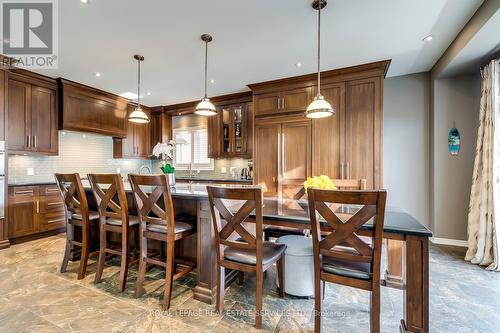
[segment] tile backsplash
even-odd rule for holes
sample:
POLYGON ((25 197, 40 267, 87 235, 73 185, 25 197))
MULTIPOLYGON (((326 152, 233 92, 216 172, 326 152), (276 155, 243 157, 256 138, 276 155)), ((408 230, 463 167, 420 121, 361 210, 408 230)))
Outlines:
POLYGON ((84 176, 88 173, 115 173, 118 167, 122 175, 126 175, 133 172, 138 172, 142 165, 146 165, 151 168, 152 164, 150 160, 124 159, 113 159, 113 144, 112 137, 95 134, 66 131, 59 131, 59 156, 37 156, 9 155, 8 160, 8 166, 9 184, 33 182, 50 182, 54 181, 54 173, 69 173, 76 172, 84 176), (28 175, 28 168, 33 168, 33 175, 28 175))
MULTIPOLYGON (((59 131, 59 156, 40 156, 8 155, 8 168, 9 184, 18 184, 54 181, 54 173, 71 173, 76 172, 84 176, 88 173, 116 173, 118 168, 124 177, 129 173, 137 173, 142 166, 148 166, 154 174, 159 172, 160 161, 129 159, 113 159, 113 143, 111 137, 96 134, 67 131, 59 131), (33 175, 28 175, 28 168, 33 169, 33 175)), ((219 179, 231 178, 230 167, 236 167, 236 178, 240 177, 241 169, 247 167, 247 159, 215 159, 213 171, 200 171, 199 175, 203 177, 211 177, 219 179), (221 168, 226 168, 226 173, 221 172, 221 168)), ((175 173, 180 177, 189 173, 180 170, 175 173)))

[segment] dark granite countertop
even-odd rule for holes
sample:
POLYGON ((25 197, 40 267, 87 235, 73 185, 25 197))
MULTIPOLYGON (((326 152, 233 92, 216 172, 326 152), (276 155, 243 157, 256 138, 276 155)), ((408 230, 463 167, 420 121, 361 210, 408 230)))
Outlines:
POLYGON ((55 181, 35 181, 31 182, 23 182, 9 183, 8 186, 10 187, 29 186, 35 186, 52 185, 56 185, 55 181))
POLYGON ((211 182, 240 183, 246 183, 250 184, 254 181, 252 179, 228 178, 206 177, 192 177, 180 176, 176 176, 176 181, 180 181, 184 182, 188 181, 197 182, 211 182))

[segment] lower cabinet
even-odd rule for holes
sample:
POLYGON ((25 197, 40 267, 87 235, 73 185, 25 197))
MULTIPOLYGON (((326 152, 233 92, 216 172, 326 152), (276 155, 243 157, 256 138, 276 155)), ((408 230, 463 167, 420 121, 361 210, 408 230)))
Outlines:
POLYGON ((56 185, 45 185, 41 186, 13 186, 8 188, 8 217, 9 221, 8 234, 10 239, 29 236, 48 231, 56 230, 64 227, 66 222, 64 204, 56 185))

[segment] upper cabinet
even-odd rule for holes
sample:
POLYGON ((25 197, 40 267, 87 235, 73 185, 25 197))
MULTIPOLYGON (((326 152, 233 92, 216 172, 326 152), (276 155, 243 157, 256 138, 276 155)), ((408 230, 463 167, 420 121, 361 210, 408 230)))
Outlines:
POLYGON ((57 155, 58 151, 57 117, 57 86, 55 81, 46 78, 38 77, 31 77, 9 72, 7 82, 7 117, 9 125, 7 133, 8 153, 40 154, 53 155, 57 155))
POLYGON ((218 117, 220 120, 220 128, 222 137, 220 142, 221 146, 220 157, 251 157, 252 153, 252 148, 253 130, 251 108, 251 103, 237 103, 223 106, 219 108, 220 115, 218 117))
POLYGON ((254 96, 254 111, 256 116, 274 115, 282 113, 286 113, 304 111, 312 100, 312 87, 306 87, 292 88, 286 87, 282 91, 278 91, 257 93, 254 96))
POLYGON ((158 143, 166 143, 173 138, 172 131, 172 116, 164 112, 163 107, 159 107, 151 109, 150 126, 151 146, 154 147, 158 143))
POLYGON ((62 95, 60 102, 61 115, 59 121, 59 129, 63 129, 79 131, 90 132, 123 138, 127 136, 127 108, 128 100, 119 96, 63 79, 59 79, 59 84, 62 95))
MULTIPOLYGON (((127 134, 125 138, 113 138, 113 158, 150 158, 152 153, 151 132, 151 127, 152 121, 148 123, 138 123, 128 122, 127 127, 127 134)), ((135 104, 129 104, 127 118, 129 113, 133 112, 136 106, 135 104)), ((141 106, 144 112, 151 118, 149 107, 141 106)))

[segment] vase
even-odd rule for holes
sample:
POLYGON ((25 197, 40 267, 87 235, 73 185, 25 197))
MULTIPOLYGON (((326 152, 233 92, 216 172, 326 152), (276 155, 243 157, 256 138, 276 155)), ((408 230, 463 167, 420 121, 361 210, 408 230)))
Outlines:
POLYGON ((176 184, 175 173, 168 173, 167 175, 166 173, 170 187, 174 187, 176 184))

